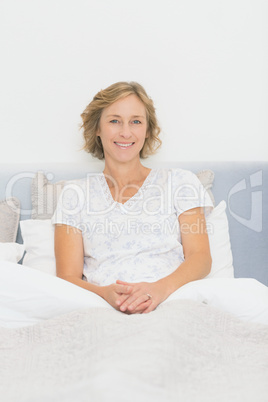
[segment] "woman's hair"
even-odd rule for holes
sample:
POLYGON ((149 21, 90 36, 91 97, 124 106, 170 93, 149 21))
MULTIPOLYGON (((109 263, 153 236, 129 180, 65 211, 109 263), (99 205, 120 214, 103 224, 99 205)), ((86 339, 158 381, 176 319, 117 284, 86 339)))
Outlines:
POLYGON ((147 122, 147 135, 143 147, 140 152, 140 157, 145 158, 155 152, 160 147, 162 142, 159 138, 160 128, 157 121, 154 104, 152 100, 141 85, 135 82, 118 82, 97 93, 81 115, 83 122, 80 128, 83 128, 84 142, 85 140, 83 149, 100 159, 104 159, 104 152, 100 137, 96 135, 99 129, 100 120, 103 110, 118 100, 133 94, 139 98, 145 107, 147 122))

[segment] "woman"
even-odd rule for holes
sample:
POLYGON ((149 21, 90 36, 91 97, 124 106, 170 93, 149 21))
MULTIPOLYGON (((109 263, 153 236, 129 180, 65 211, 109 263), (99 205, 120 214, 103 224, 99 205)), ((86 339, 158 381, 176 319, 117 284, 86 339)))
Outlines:
POLYGON ((55 253, 58 276, 99 295, 116 309, 126 313, 150 313, 174 291, 188 282, 200 279, 209 274, 211 265, 208 237, 206 232, 204 207, 212 207, 212 202, 199 181, 193 173, 180 169, 150 169, 141 164, 141 159, 153 153, 161 143, 158 137, 160 131, 155 114, 154 105, 142 86, 136 83, 119 82, 99 92, 82 114, 85 143, 85 149, 93 155, 105 161, 104 172, 97 174, 89 174, 87 179, 75 181, 65 186, 52 221, 55 225, 55 253))

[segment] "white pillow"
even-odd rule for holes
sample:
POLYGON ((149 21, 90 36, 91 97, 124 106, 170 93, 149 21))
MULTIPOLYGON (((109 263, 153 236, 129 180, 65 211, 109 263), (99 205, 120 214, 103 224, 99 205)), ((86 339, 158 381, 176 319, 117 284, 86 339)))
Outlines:
MULTIPOLYGON (((31 219, 20 222, 22 235, 26 252, 25 256, 22 264, 56 276, 56 265, 54 253, 54 227, 51 223, 51 220, 35 220, 31 219)), ((234 271, 232 263, 232 255, 230 243, 228 223, 226 213, 226 205, 225 201, 221 201, 214 209, 207 218, 207 226, 212 258, 212 266, 210 274, 205 278, 219 277, 223 278, 230 277, 234 277, 234 271)))
POLYGON ((51 223, 51 219, 45 220, 36 220, 31 219, 27 220, 22 220, 20 223, 21 233, 26 253, 23 259, 23 265, 27 265, 27 266, 55 276, 56 274, 56 263, 54 253, 54 227, 51 223))
POLYGON ((207 228, 209 240, 212 259, 212 265, 210 274, 206 278, 234 278, 233 258, 231 248, 229 233, 229 228, 228 221, 226 213, 226 202, 223 200, 214 208, 210 214, 206 219, 207 228))
POLYGON ((168 297, 164 303, 170 301, 180 299, 189 299, 207 304, 223 311, 234 315, 241 320, 253 322, 268 325, 268 287, 253 278, 215 278, 217 279, 199 280, 188 283, 180 288, 168 297))
POLYGON ((21 260, 25 250, 24 245, 12 242, 10 243, 0 243, 0 261, 7 261, 16 263, 21 260))

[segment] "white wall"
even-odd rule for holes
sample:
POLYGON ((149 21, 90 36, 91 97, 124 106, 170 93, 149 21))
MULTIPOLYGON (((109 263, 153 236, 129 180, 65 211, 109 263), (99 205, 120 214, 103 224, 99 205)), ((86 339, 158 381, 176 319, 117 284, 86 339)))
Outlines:
POLYGON ((267 160, 268 154, 264 145, 268 127, 267 113, 268 109, 268 1, 261 0, 78 0, 0 0, 1 67, 0 84, 0 129, 1 135, 0 162, 22 163, 81 162, 91 160, 90 156, 79 149, 82 145, 82 132, 78 130, 81 113, 97 91, 117 81, 124 80, 134 80, 141 83, 155 102, 162 131, 163 146, 153 161, 267 160))

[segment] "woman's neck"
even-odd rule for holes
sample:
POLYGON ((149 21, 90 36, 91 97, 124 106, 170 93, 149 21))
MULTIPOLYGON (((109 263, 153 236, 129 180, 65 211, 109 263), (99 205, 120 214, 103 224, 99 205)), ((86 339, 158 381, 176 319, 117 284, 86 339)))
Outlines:
POLYGON ((105 163, 105 167, 103 173, 104 173, 109 186, 109 187, 113 187, 115 184, 120 187, 123 187, 130 184, 136 184, 140 182, 143 182, 149 173, 151 169, 144 167, 140 162, 133 164, 124 164, 122 163, 119 167, 118 165, 114 166, 113 164, 109 164, 105 163))

